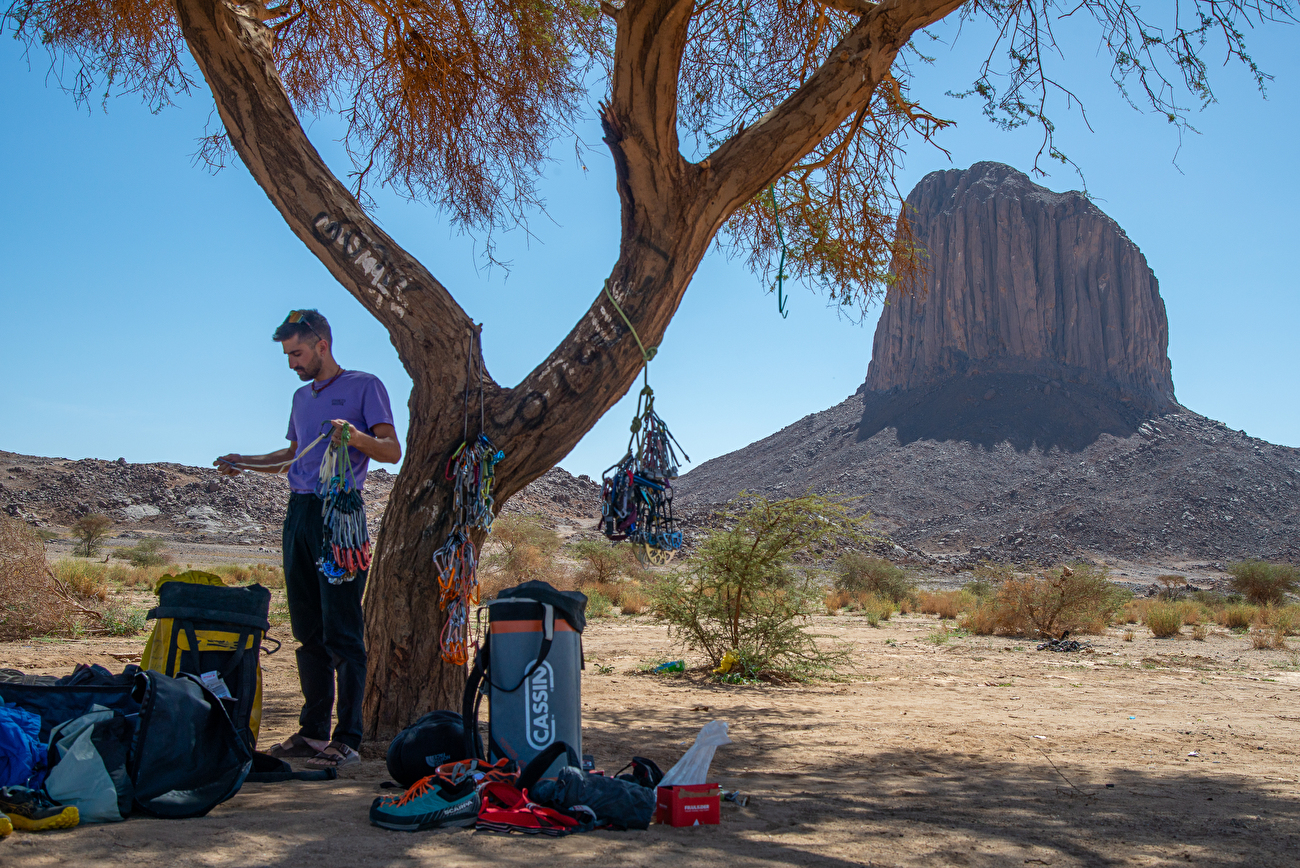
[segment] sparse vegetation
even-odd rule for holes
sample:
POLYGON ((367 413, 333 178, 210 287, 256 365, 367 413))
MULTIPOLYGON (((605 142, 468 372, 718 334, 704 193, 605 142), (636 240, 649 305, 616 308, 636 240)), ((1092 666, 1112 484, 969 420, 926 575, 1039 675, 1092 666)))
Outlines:
POLYGON ((1258 611, 1256 607, 1242 604, 1226 605, 1215 614, 1215 621, 1222 626, 1231 629, 1246 629, 1254 619, 1258 611))
POLYGON ((140 567, 160 566, 172 562, 172 557, 163 551, 164 545, 163 541, 155 538, 145 538, 139 540, 134 546, 121 548, 114 552, 114 558, 128 560, 133 566, 140 567))
POLYGON ((1183 618, 1177 606, 1166 603, 1159 603, 1148 608, 1146 614, 1146 624, 1156 638, 1168 638, 1180 635, 1183 624, 1183 618))
POLYGON ((835 566, 834 586, 836 590, 846 591, 851 594, 870 594, 890 599, 897 604, 916 592, 916 585, 901 568, 882 558, 868 556, 859 552, 848 552, 840 557, 835 566))
POLYGON ((100 545, 111 530, 112 522, 108 516, 98 513, 90 513, 78 519, 72 526, 73 538, 77 541, 73 553, 86 557, 93 557, 98 554, 100 545))
POLYGON ((830 673, 844 661, 841 653, 824 651, 806 629, 807 618, 825 607, 824 589, 809 570, 796 566, 796 559, 836 543, 866 541, 865 521, 850 514, 849 500, 813 495, 775 501, 746 492, 728 504, 720 523, 724 529, 711 532, 688 569, 667 574, 652 587, 652 601, 655 617, 668 624, 671 636, 717 666, 728 651, 740 657, 739 679, 802 680, 830 673))
POLYGON ((492 533, 485 544, 482 564, 486 569, 480 571, 481 599, 491 599, 502 589, 530 580, 547 580, 558 587, 567 577, 555 558, 561 542, 554 530, 547 526, 545 516, 535 515, 501 515, 494 521, 492 533))
POLYGON ((110 605, 103 611, 100 625, 107 634, 117 636, 135 636, 144 630, 146 623, 145 611, 118 605, 110 605))
POLYGON ((1209 629, 1205 624, 1198 624, 1193 627, 1192 634, 1193 641, 1206 641, 1208 635, 1209 629))
POLYGON ((1257 629, 1250 631, 1251 647, 1257 650, 1287 650, 1288 646, 1286 645, 1283 633, 1275 628, 1270 627, 1257 629))
POLYGON ((228 564, 205 567, 204 571, 216 574, 228 585, 247 585, 256 583, 268 588, 285 588, 283 570, 281 565, 261 563, 251 564, 228 564))
POLYGON ((109 587, 108 573, 110 568, 105 565, 70 559, 62 559, 54 563, 53 570, 56 577, 72 592, 85 598, 103 601, 107 599, 109 587))
POLYGON ((1282 603, 1289 593, 1295 593, 1300 586, 1300 574, 1293 565, 1280 563, 1276 564, 1258 560, 1249 560, 1229 565, 1229 571, 1233 576, 1232 587, 1244 596, 1247 601, 1259 605, 1274 605, 1282 603))
POLYGON ((992 598, 986 599, 968 615, 966 622, 971 632, 985 635, 998 634, 1014 636, 1056 636, 1067 630, 1074 633, 1100 633, 1124 604, 1126 593, 1110 583, 1106 569, 1080 564, 1029 577, 1006 579, 992 598))
POLYGON ((44 544, 40 536, 24 522, 5 515, 0 515, 0 597, 0 642, 46 635, 70 635, 79 621, 79 613, 73 605, 56 594, 53 580, 47 569, 44 544))
POLYGON ((956 619, 962 614, 972 611, 981 602, 979 597, 964 589, 956 591, 921 591, 916 595, 917 611, 924 613, 937 615, 942 619, 956 619))

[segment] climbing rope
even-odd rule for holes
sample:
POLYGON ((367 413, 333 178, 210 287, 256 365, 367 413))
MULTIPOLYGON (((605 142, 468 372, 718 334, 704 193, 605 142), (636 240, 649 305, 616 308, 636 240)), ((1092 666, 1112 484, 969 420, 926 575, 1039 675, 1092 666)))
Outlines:
POLYGON ((626 456, 602 474, 602 532, 613 541, 629 541, 636 545, 636 555, 644 562, 664 562, 682 546, 682 533, 677 530, 672 510, 672 481, 679 473, 678 449, 686 460, 690 460, 654 408, 654 392, 648 384, 649 363, 657 353, 657 347, 646 348, 630 321, 610 292, 607 281, 604 291, 628 327, 642 353, 645 383, 638 397, 637 410, 630 427, 631 433, 626 456))
POLYGON ((358 572, 369 569, 371 559, 371 549, 364 504, 351 463, 349 444, 352 426, 345 423, 341 431, 339 444, 330 443, 322 460, 316 492, 323 502, 324 540, 318 566, 331 585, 352 581, 358 572))
POLYGON ((483 389, 484 374, 481 361, 481 325, 471 338, 463 407, 464 417, 464 440, 449 458, 443 477, 452 484, 452 528, 446 541, 432 556, 439 587, 439 606, 447 615, 439 638, 443 661, 462 666, 468 661, 469 632, 469 609, 480 601, 477 574, 478 554, 469 533, 476 528, 491 534, 494 516, 494 500, 492 494, 496 465, 504 459, 504 452, 497 449, 483 431, 485 420, 483 389), (469 438, 469 399, 476 363, 480 404, 480 433, 472 443, 469 438), (475 352, 476 340, 480 353, 475 352))

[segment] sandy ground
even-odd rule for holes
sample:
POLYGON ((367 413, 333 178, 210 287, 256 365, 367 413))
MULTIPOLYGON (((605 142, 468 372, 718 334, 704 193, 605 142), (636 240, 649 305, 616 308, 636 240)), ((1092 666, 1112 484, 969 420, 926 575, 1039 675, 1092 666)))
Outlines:
MULTIPOLYGON (((856 668, 847 681, 810 687, 720 686, 695 675, 663 678, 638 671, 646 662, 674 655, 664 631, 643 616, 594 622, 586 635, 584 750, 611 772, 637 753, 671 766, 701 725, 714 718, 730 721, 734 744, 718 750, 712 777, 751 796, 747 808, 724 803, 721 826, 537 839, 462 830, 405 834, 370 827, 366 810, 386 777, 382 743, 365 746, 366 761, 330 783, 251 784, 205 818, 183 821, 143 819, 43 834, 16 833, 0 843, 0 864, 7 866, 284 866, 290 868, 386 866, 683 864, 881 866, 1296 865, 1300 849, 1300 786, 1294 735, 1300 718, 1300 657, 1291 652, 1249 650, 1246 637, 1217 630, 1206 641, 1156 640, 1140 627, 1133 642, 1122 641, 1120 629, 1094 640, 1095 654, 1038 653, 1031 642, 944 634, 933 616, 902 616, 875 630, 853 615, 817 618, 816 629, 851 645, 856 668)), ((142 649, 143 638, 0 644, 0 664, 32 672, 61 674, 83 660, 118 668, 142 649)), ((267 659, 263 744, 293 732, 299 699, 287 626, 274 628, 286 650, 267 659)))

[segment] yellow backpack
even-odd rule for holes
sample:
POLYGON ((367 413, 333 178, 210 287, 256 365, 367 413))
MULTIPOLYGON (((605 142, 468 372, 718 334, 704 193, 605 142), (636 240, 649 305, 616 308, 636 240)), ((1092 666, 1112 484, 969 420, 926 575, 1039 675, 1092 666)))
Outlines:
POLYGON ((194 570, 175 576, 163 576, 157 588, 159 603, 146 617, 157 620, 142 656, 141 667, 173 677, 184 671, 199 677, 222 702, 249 749, 254 750, 260 726, 262 698, 261 644, 269 627, 270 592, 259 584, 243 587, 226 587, 218 576, 194 570))

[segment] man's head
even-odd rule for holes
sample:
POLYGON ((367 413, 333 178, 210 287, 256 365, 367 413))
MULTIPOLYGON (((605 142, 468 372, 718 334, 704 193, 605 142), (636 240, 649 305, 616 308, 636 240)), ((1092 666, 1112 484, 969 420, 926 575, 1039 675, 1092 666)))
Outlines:
POLYGON ((304 381, 314 380, 331 360, 332 335, 327 319, 314 309, 292 311, 273 333, 273 340, 281 343, 291 369, 304 381))

